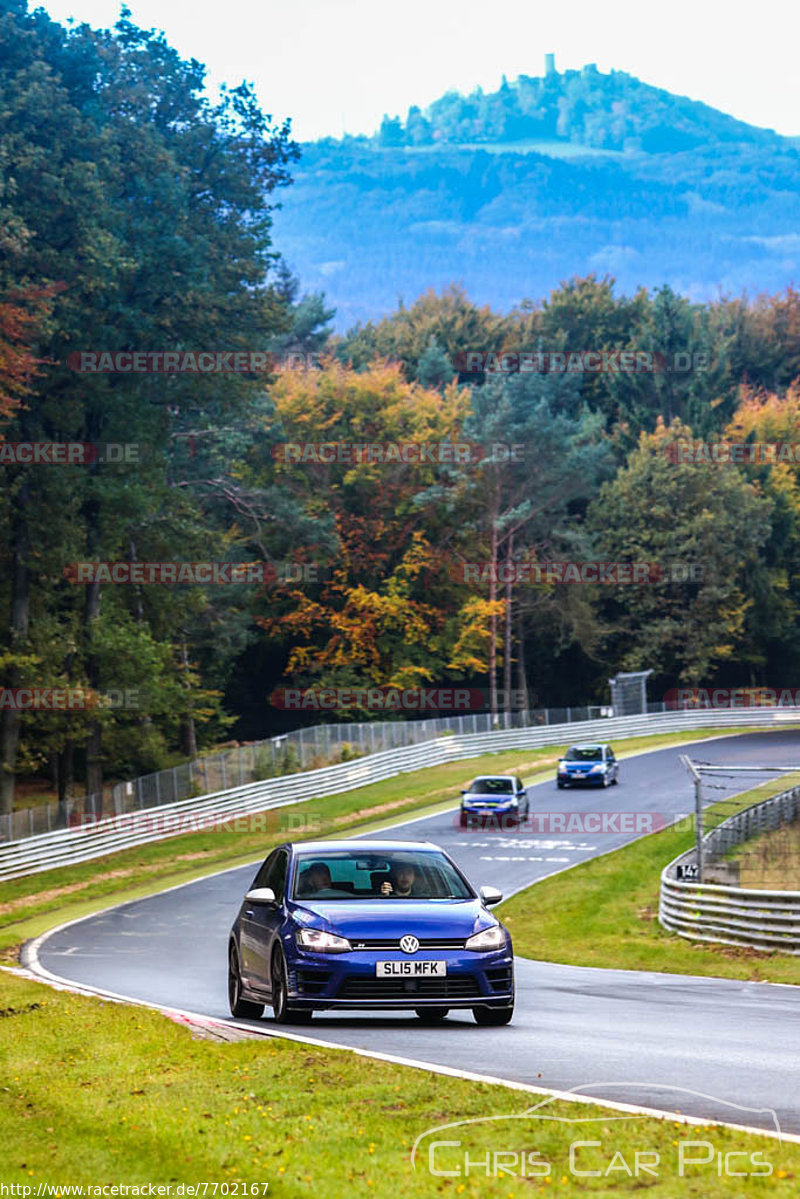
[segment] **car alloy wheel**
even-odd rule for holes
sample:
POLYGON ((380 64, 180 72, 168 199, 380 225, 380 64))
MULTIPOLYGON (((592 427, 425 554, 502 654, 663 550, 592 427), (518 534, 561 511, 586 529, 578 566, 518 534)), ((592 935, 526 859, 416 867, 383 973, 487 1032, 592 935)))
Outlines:
POLYGON ((312 1010, 293 1007, 288 1003, 288 985, 286 967, 284 956, 280 950, 276 950, 273 955, 271 976, 272 984, 272 1003, 275 1022, 281 1024, 307 1024, 311 1022, 312 1016, 312 1010))
POLYGON ((236 1018, 260 1019, 263 1015, 264 1005, 244 999, 237 951, 235 946, 232 942, 229 948, 228 992, 230 1012, 236 1018))

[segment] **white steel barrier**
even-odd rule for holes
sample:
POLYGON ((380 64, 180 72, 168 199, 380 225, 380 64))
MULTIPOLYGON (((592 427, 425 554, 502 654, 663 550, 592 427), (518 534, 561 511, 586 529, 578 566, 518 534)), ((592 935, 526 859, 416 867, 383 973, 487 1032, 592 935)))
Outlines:
POLYGON ((660 713, 544 726, 540 725, 471 735, 440 736, 426 742, 394 749, 316 770, 266 780, 146 810, 106 818, 74 828, 67 828, 0 845, 0 881, 86 861, 126 848, 160 840, 200 828, 216 820, 262 812, 362 787, 403 773, 490 753, 560 745, 574 741, 611 740, 616 738, 719 727, 724 728, 764 727, 789 721, 800 724, 800 709, 750 709, 660 713))
MULTIPOLYGON (((677 867, 693 863, 696 855, 694 848, 679 856, 662 871, 660 887, 659 920, 662 926, 688 939, 747 946, 765 951, 776 951, 796 955, 800 954, 800 891, 781 891, 741 888, 735 885, 688 882, 676 879, 677 867)), ((795 787, 749 807, 729 818, 703 838, 703 847, 718 856, 753 836, 778 828, 782 822, 796 820, 800 809, 800 788, 795 787)))

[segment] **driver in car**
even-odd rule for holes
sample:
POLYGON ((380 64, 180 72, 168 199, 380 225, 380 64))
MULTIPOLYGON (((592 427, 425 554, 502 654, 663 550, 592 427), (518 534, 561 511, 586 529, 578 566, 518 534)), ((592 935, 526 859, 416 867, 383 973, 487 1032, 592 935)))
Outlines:
POLYGON ((414 867, 411 863, 399 862, 392 868, 389 879, 383 882, 380 889, 383 896, 408 897, 414 895, 414 887, 416 880, 416 872, 414 867))
POLYGON ((332 885, 330 870, 325 862, 313 862, 300 878, 298 885, 298 894, 307 895, 312 895, 323 890, 330 889, 332 885))

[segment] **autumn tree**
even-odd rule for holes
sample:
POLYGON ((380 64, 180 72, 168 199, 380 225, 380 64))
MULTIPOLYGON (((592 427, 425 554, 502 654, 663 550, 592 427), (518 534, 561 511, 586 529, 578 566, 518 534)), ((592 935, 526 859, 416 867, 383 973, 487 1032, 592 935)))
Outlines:
POLYGON ((589 522, 606 561, 656 564, 664 573, 648 583, 607 586, 603 593, 601 613, 609 630, 604 647, 609 660, 623 670, 654 669, 656 684, 707 685, 721 665, 732 661, 744 644, 747 614, 752 604, 748 581, 768 536, 772 504, 733 464, 679 461, 675 446, 692 441, 691 430, 676 420, 668 427, 661 421, 653 433, 641 432, 638 446, 612 481, 605 484, 589 511, 589 522))

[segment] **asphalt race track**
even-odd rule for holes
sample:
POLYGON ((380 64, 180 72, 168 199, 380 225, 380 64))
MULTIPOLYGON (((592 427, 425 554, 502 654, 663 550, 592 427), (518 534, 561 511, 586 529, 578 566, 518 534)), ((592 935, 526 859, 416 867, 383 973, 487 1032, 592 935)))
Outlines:
MULTIPOLYGON (((797 1086, 797 1064, 800 1059, 800 987, 575 967, 517 959, 517 1008, 510 1027, 478 1028, 469 1012, 454 1013, 438 1028, 423 1028, 411 1013, 374 1015, 320 1013, 302 1034, 323 1043, 346 1045, 549 1088, 753 1126, 800 1133, 800 1090, 797 1086)), ((227 1019, 226 974, 227 933, 256 868, 250 865, 122 906, 54 932, 39 946, 38 959, 45 970, 62 979, 160 1005, 227 1019)), ((448 850, 476 885, 494 884, 508 895, 534 881, 623 844, 638 834, 614 831, 618 813, 650 813, 656 825, 693 809, 693 787, 677 758, 686 747, 663 749, 621 762, 619 787, 558 791, 552 781, 529 788, 532 813, 605 813, 610 831, 594 833, 510 832, 460 830, 455 811, 395 826, 395 832, 375 835, 434 841, 448 850)), ((800 732, 782 730, 700 742, 690 753, 698 760, 731 764, 792 764, 800 762, 800 732)), ((754 785, 758 776, 745 775, 722 783, 730 794, 754 785)), ((720 790, 708 790, 709 802, 723 797, 720 790)))

